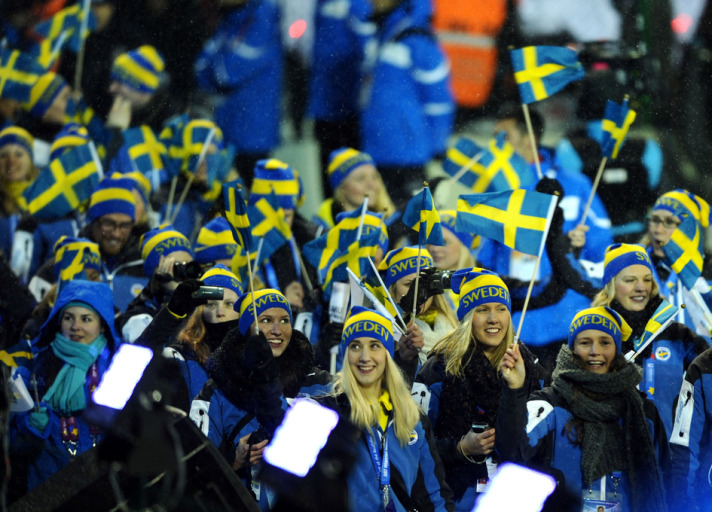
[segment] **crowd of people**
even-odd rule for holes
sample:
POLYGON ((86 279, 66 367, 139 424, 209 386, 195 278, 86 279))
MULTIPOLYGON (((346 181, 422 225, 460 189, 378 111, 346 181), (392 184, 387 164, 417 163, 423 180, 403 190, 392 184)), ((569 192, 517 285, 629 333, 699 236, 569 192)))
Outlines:
MULTIPOLYGON (((708 510, 712 497, 712 406, 711 291, 704 241, 712 218, 708 201, 684 188, 662 189, 663 157, 656 140, 633 138, 621 151, 619 167, 595 189, 588 170, 592 154, 601 155, 602 104, 588 109, 586 135, 564 138, 554 147, 544 146, 545 118, 537 109, 503 108, 497 113, 491 143, 510 168, 508 179, 470 185, 474 192, 503 192, 514 187, 554 195, 558 199, 540 258, 462 228, 452 202, 435 204, 444 243, 424 242, 402 221, 407 206, 434 168, 467 172, 484 151, 455 125, 480 99, 463 101, 462 76, 432 22, 444 24, 431 0, 314 0, 308 94, 302 101, 321 151, 317 169, 302 169, 273 157, 280 140, 284 80, 294 52, 282 40, 285 4, 271 0, 91 2, 85 49, 72 54, 69 18, 81 19, 81 2, 11 2, 0 9, 0 301, 0 359, 11 405, 6 412, 10 470, 3 488, 9 503, 16 502, 106 439, 106 432, 83 414, 121 344, 145 346, 177 367, 171 406, 190 418, 241 479, 262 511, 283 506, 279 486, 259 481, 264 451, 290 405, 302 397, 333 410, 353 425, 353 458, 345 479, 347 509, 471 511, 505 461, 525 465, 554 477, 557 483, 546 509, 574 511, 708 510), (302 179, 306 172, 321 176, 326 199, 308 219, 302 206, 311 198, 302 179), (245 206, 254 242, 248 242, 235 223, 235 201, 245 206), (365 303, 348 284, 347 265, 374 298, 365 303), (664 249, 671 243, 682 246, 681 265, 664 249), (682 244, 682 227, 693 225, 696 238, 682 244), (30 82, 15 88, 21 60, 30 82), (66 32, 48 33, 41 25, 51 19, 66 32), (221 289, 219 297, 202 295, 207 286, 221 289)), ((458 178, 430 181, 433 190, 458 178)))

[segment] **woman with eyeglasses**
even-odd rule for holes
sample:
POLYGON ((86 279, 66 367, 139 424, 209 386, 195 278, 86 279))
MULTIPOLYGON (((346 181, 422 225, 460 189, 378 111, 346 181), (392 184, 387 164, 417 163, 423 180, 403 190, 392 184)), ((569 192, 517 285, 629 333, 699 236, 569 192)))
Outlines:
MULTIPOLYGON (((632 336, 622 344, 622 354, 642 348, 641 336, 651 327, 647 325, 663 301, 654 274, 655 270, 644 246, 629 244, 615 244, 608 247, 604 257, 603 288, 593 300, 592 307, 605 306, 610 307, 623 318, 632 329, 632 336)), ((697 335, 682 323, 672 322, 633 360, 643 369, 643 379, 640 387, 655 404, 659 411, 667 432, 671 432, 673 421, 673 402, 679 391, 685 371, 694 358, 705 350, 709 344, 705 339, 697 335)))

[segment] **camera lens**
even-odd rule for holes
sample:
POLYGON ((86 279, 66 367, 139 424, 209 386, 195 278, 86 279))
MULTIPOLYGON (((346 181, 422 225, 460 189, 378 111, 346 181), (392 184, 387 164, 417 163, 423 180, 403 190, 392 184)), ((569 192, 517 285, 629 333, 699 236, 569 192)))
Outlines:
POLYGON ((451 289, 452 271, 444 271, 442 274, 441 281, 443 288, 450 289, 451 289))

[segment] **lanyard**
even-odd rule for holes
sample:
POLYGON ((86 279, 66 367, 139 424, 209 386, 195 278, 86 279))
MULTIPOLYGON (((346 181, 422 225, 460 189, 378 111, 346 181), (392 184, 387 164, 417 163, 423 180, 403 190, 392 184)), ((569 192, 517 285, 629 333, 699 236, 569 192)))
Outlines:
POLYGON ((384 488, 390 484, 390 464, 388 450, 388 438, 386 433, 383 434, 381 445, 383 457, 381 457, 381 451, 377 445, 375 440, 375 436, 370 434, 366 436, 369 449, 372 460, 376 473, 379 477, 379 482, 384 488))

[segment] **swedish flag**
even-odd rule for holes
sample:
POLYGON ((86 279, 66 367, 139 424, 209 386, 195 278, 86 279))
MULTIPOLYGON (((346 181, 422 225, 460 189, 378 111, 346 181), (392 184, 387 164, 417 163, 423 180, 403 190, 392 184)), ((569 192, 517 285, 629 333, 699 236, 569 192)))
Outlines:
POLYGON ((270 195, 261 197, 254 205, 247 207, 247 213, 252 229, 252 236, 262 238, 262 247, 260 251, 260 260, 258 264, 267 259, 277 250, 290 240, 292 236, 291 229, 284 219, 284 212, 278 205, 278 199, 273 191, 270 195))
POLYGON ((461 195, 458 200, 456 230, 484 236, 495 240, 518 251, 537 256, 541 255, 550 224, 556 205, 556 196, 518 189, 516 190, 484 194, 461 195))
POLYGON ((4 350, 0 350, 0 362, 10 367, 28 367, 33 363, 34 357, 29 340, 23 339, 4 350))
POLYGON ((96 29, 96 18, 89 9, 86 30, 82 35, 81 30, 82 21, 85 15, 80 1, 79 3, 61 10, 51 18, 38 24, 33 28, 33 32, 42 39, 41 43, 33 49, 33 53, 37 55, 41 63, 48 67, 52 65, 54 59, 61 48, 66 47, 75 53, 79 50, 82 40, 86 38, 90 31, 96 29))
POLYGON ((157 138, 153 130, 147 124, 124 130, 122 134, 129 156, 135 165, 135 169, 144 174, 148 174, 153 171, 161 171, 165 170, 165 165, 164 160, 167 154, 167 150, 165 144, 157 138))
POLYGON ((232 228, 235 241, 248 252, 252 250, 253 245, 252 234, 250 223, 247 213, 244 199, 237 186, 242 184, 240 180, 236 180, 223 185, 223 189, 225 208, 225 215, 232 228))
POLYGON ((583 67, 578 60, 577 52, 564 47, 544 46, 530 46, 524 48, 510 51, 515 77, 523 103, 529 104, 546 98, 556 93, 572 82, 582 78, 586 75, 583 67))
POLYGON ((73 148, 65 153, 61 157, 50 162, 49 166, 43 169, 36 179, 24 193, 24 197, 27 201, 29 213, 39 220, 52 220, 60 218, 75 210, 83 202, 89 199, 96 186, 103 176, 103 169, 94 145, 90 142, 73 148))
POLYGON ((46 72, 31 56, 24 54, 19 51, 6 48, 0 46, 0 97, 5 98, 10 98, 23 103, 27 102, 30 98, 30 93, 32 88, 40 77, 46 72))
POLYGON ((359 285, 367 290, 371 297, 368 297, 370 301, 376 300, 385 308, 392 317, 397 318, 402 318, 402 310, 393 300, 391 296, 372 262, 371 261, 362 273, 359 285))
POLYGON ((351 212, 343 212, 338 214, 336 220, 336 225, 337 229, 332 228, 329 233, 336 238, 337 242, 331 245, 337 249, 343 250, 359 237, 359 226, 361 230, 360 236, 365 237, 378 233, 377 242, 386 254, 388 247, 388 236, 386 227, 381 214, 366 211, 362 216, 363 207, 360 207, 351 212))
POLYGON ((402 220, 409 227, 419 233, 419 245, 429 244, 443 246, 444 242, 442 233, 442 229, 438 212, 435 210, 432 196, 427 185, 423 190, 411 198, 408 202, 402 220))
POLYGON ((628 99, 626 98, 622 104, 618 104, 612 101, 608 100, 606 105, 604 117, 602 124, 603 134, 602 152, 605 157, 616 159, 630 126, 636 118, 636 112, 628 108, 628 99))
POLYGON ((643 334, 638 338, 634 339, 634 350, 637 350, 645 345, 652 337, 666 328, 674 319, 674 317, 679 310, 680 309, 663 299, 661 303, 646 324, 643 334))
POLYGON ((689 290, 693 290, 696 282, 702 273, 704 248, 702 234, 699 222, 691 215, 686 215, 683 221, 672 234, 669 241, 662 248, 672 269, 679 277, 683 285, 689 290))

